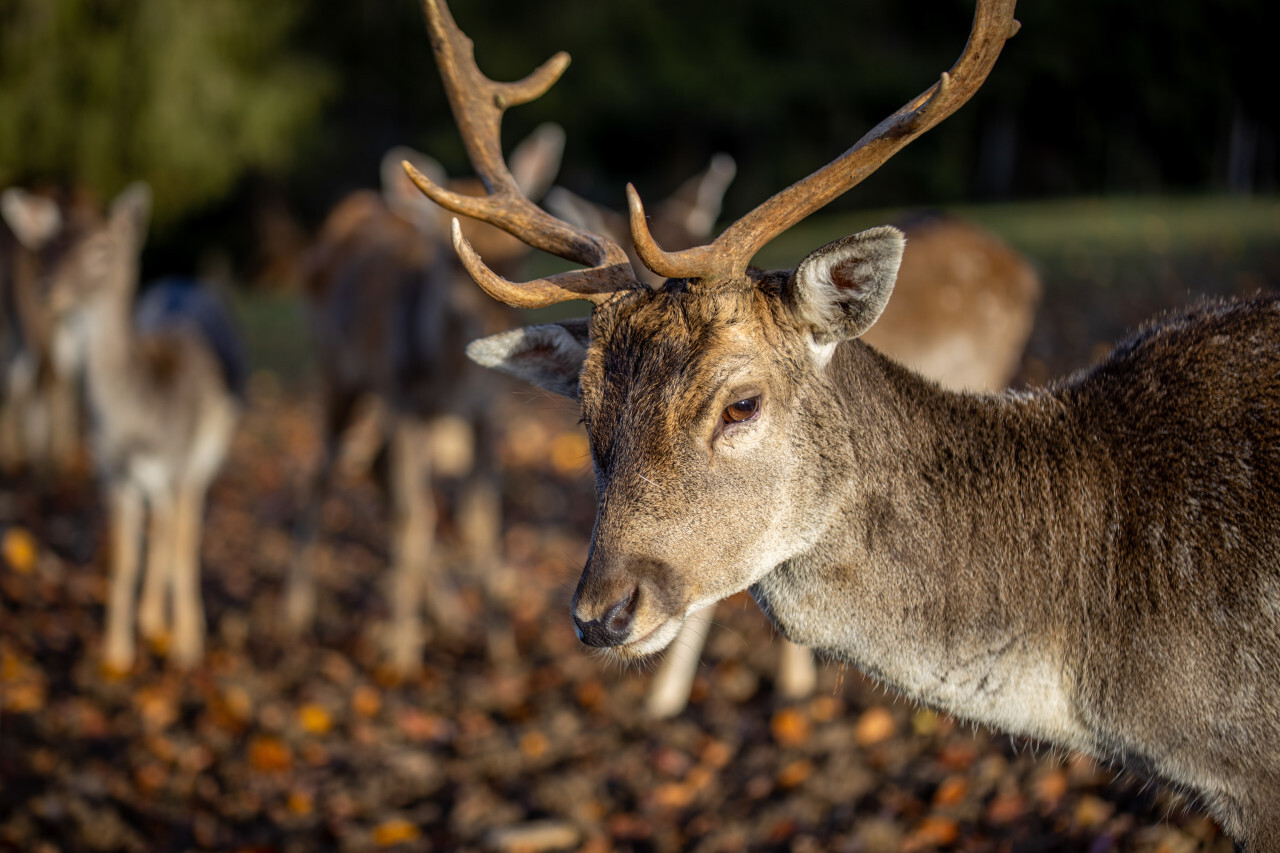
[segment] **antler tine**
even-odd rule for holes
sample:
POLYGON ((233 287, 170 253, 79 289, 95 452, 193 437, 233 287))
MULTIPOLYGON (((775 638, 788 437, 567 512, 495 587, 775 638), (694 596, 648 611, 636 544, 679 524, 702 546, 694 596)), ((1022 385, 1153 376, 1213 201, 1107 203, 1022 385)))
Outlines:
POLYGON ((502 156, 500 126, 505 109, 539 98, 556 82, 570 62, 568 54, 561 51, 519 82, 499 83, 484 76, 475 63, 473 43, 457 26, 443 0, 424 0, 429 36, 450 105, 471 162, 486 189, 487 196, 468 196, 442 188, 405 162, 405 171, 422 192, 444 208, 497 226, 533 247, 589 267, 526 283, 511 283, 491 272, 454 225, 453 243, 469 273, 491 296, 518 307, 538 307, 572 299, 587 299, 598 303, 617 290, 641 287, 624 250, 609 238, 580 229, 543 211, 522 193, 502 156))
POLYGON ((1016 33, 1020 25, 1013 17, 1016 0, 979 0, 966 49, 949 73, 945 71, 938 82, 876 126, 844 154, 804 179, 779 192, 730 226, 713 243, 678 252, 667 252, 660 248, 648 230, 644 209, 637 192, 628 185, 628 200, 633 241, 640 259, 655 273, 671 278, 694 278, 710 282, 742 277, 753 255, 772 239, 858 184, 909 142, 957 110, 978 90, 991 70, 1005 41, 1016 33))

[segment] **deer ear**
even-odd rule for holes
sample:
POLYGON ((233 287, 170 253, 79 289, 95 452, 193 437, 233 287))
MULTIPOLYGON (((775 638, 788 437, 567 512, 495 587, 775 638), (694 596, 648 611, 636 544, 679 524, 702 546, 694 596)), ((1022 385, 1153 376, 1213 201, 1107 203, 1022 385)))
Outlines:
POLYGON ((124 230, 137 246, 141 246, 145 241, 152 209, 152 193, 147 183, 139 181, 130 184, 111 201, 108 217, 111 227, 124 230))
POLYGON ((443 237, 448 234, 448 218, 443 210, 417 188, 405 172, 402 163, 407 161, 437 185, 444 186, 448 178, 445 169, 437 160, 405 146, 397 146, 387 150, 380 163, 380 172, 383 199, 391 210, 417 227, 422 233, 436 237, 443 237))
POLYGON ((473 341, 466 349, 468 357, 478 364, 498 370, 552 392, 574 399, 579 397, 579 378, 589 343, 588 320, 584 318, 522 328, 473 341))
POLYGON ((62 217, 57 203, 51 199, 33 194, 18 188, 9 188, 0 194, 0 214, 9 226, 20 243, 30 251, 38 251, 57 235, 62 226, 62 217))
POLYGON ((860 336, 872 326, 886 306, 894 285, 905 245, 905 236, 890 225, 867 230, 823 246, 806 256, 792 276, 791 291, 799 314, 811 326, 815 343, 826 349, 840 341, 860 336))
POLYGON ((551 186, 560 168, 565 142, 565 131, 557 124, 549 122, 540 125, 513 150, 509 160, 511 173, 522 193, 528 198, 535 201, 541 198, 551 186))

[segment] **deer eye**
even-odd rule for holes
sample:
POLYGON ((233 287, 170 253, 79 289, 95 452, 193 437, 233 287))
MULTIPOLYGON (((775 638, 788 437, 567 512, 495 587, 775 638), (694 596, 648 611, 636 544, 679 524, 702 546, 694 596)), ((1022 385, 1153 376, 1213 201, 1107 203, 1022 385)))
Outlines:
POLYGON ((760 397, 756 396, 734 402, 725 408, 722 414, 722 421, 727 424, 733 424, 746 422, 757 416, 760 406, 760 397))

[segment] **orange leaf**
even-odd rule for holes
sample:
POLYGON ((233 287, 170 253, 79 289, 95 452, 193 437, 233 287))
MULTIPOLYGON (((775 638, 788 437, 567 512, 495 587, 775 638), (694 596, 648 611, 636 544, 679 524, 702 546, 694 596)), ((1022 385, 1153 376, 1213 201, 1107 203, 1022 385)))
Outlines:
POLYGON ((798 710, 793 708, 784 708, 774 714, 771 721, 771 732, 775 740, 781 745, 787 747, 793 747, 800 746, 808 740, 811 734, 811 725, 806 716, 798 710))
POLYGON ((314 809, 314 802, 313 798, 309 793, 301 791, 294 791, 289 794, 287 802, 287 806, 290 812, 299 816, 306 816, 312 813, 314 809))
POLYGON ((379 692, 371 686, 362 685, 355 690, 352 699, 352 706, 356 713, 365 717, 373 717, 378 713, 381 707, 381 698, 379 692))
POLYGON ((310 734, 317 735, 327 734, 331 730, 333 723, 332 716, 322 705, 310 703, 298 708, 298 721, 303 730, 310 734))
POLYGON ((420 828, 406 820, 397 818, 382 823, 373 830, 373 837, 376 844, 385 847, 416 840, 421 836, 420 828))
POLYGON ((519 744, 521 753, 528 759, 535 760, 543 756, 549 747, 549 742, 546 736, 538 731, 530 731, 522 736, 519 744))
POLYGON ((857 722, 854 733, 856 743, 860 746, 866 747, 887 740, 895 734, 896 726, 894 719, 887 709, 877 706, 866 711, 857 722))
POLYGON ((26 529, 15 526, 7 529, 0 544, 0 553, 7 564, 17 572, 27 574, 34 569, 38 552, 37 544, 33 536, 26 529))
POLYGON ((677 782, 673 782, 657 786, 652 793, 653 802, 660 808, 683 808, 692 802, 695 793, 691 786, 677 782))
POLYGON ((779 786, 783 788, 792 788, 804 782, 813 773, 814 765, 809 760, 801 759, 787 764, 779 774, 777 781, 779 786))
POLYGON ((266 736, 257 736, 250 742, 248 753, 250 765, 256 770, 264 772, 272 772, 287 771, 292 767, 293 757, 291 752, 285 743, 277 738, 266 736))
POLYGON ((953 844, 959 836, 959 826, 954 820, 932 816, 924 819, 920 825, 906 840, 902 847, 902 851, 916 851, 953 844))
POLYGON ((935 793, 933 800, 934 804, 942 806, 955 804, 963 800, 968 791, 968 783, 963 776, 951 776, 944 780, 935 793))

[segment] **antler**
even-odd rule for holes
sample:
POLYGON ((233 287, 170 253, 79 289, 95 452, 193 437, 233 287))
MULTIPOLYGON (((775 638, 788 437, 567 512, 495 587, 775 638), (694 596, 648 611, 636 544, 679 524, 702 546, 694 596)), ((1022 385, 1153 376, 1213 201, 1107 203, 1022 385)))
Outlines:
POLYGON ((424 0, 429 34, 449 102, 470 159, 489 195, 468 196, 441 188, 407 162, 403 164, 410 178, 428 197, 450 211, 496 225, 535 248, 589 267, 523 283, 508 282, 487 267, 465 238, 455 218, 452 231, 454 246, 471 277, 491 296, 516 307, 533 308, 573 299, 587 299, 598 304, 614 291, 641 287, 624 250, 613 240, 584 230, 551 216, 522 194, 502 156, 500 130, 502 115, 508 107, 527 103, 547 92, 569 64, 569 54, 560 52, 518 83, 498 83, 484 76, 475 63, 473 43, 457 26, 443 0, 424 0))
POLYGON ((966 49, 949 73, 943 72, 940 81, 880 123, 836 160, 777 194, 734 223, 712 243, 678 252, 662 251, 648 230, 644 209, 635 188, 628 184, 627 191, 632 233, 637 253, 648 269, 668 278, 692 278, 709 282, 736 279, 743 275, 754 254, 772 239, 862 181, 909 142, 957 110, 977 91, 993 66, 1006 39, 1012 37, 1021 26, 1013 17, 1016 0, 979 0, 966 49))

